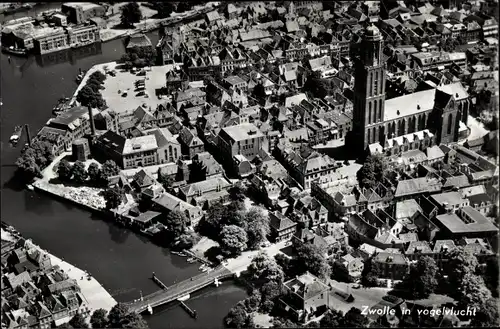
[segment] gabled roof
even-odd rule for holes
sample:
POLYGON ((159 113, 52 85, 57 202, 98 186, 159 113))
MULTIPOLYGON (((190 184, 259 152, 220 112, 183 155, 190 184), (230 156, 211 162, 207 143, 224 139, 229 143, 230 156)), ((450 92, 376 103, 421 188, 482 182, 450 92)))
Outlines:
POLYGON ((269 213, 270 219, 270 226, 277 231, 280 231, 296 226, 297 224, 281 213, 277 211, 273 213, 269 213))

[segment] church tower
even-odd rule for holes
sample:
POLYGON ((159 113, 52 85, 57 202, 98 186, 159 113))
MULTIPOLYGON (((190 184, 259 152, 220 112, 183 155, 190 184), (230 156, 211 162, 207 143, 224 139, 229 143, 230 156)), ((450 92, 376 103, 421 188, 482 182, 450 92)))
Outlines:
POLYGON ((351 135, 351 139, 349 143, 356 153, 360 153, 366 150, 368 145, 374 143, 379 142, 383 148, 385 142, 384 121, 385 85, 385 65, 382 60, 383 37, 377 27, 370 25, 365 29, 360 49, 360 55, 355 64, 355 80, 353 110, 353 126, 351 135))

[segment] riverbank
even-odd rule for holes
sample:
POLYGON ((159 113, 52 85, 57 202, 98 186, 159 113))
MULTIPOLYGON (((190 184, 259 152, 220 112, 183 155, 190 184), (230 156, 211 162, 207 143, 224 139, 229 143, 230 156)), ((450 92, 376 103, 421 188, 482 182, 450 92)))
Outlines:
MULTIPOLYGON (((170 17, 158 19, 152 18, 152 15, 141 5, 141 10, 146 18, 140 22, 135 24, 134 29, 126 29, 106 28, 101 30, 100 33, 101 41, 106 42, 139 33, 145 33, 153 31, 160 28, 163 25, 171 25, 183 23, 183 21, 189 20, 213 10, 219 8, 221 4, 217 2, 211 2, 213 3, 208 3, 202 6, 196 6, 195 9, 182 13, 172 13, 170 17)), ((119 15, 115 15, 107 21, 107 26, 115 26, 119 24, 119 15)))
MULTIPOLYGON (((101 308, 110 311, 113 306, 117 304, 116 300, 112 297, 96 279, 91 276, 89 280, 86 272, 50 253, 40 247, 29 240, 27 240, 27 247, 36 249, 47 254, 50 258, 52 266, 58 266, 72 279, 76 280, 81 290, 81 293, 87 301, 90 314, 94 311, 101 308)), ((1 239, 14 242, 18 239, 8 232, 6 232, 2 227, 1 232, 1 239)))

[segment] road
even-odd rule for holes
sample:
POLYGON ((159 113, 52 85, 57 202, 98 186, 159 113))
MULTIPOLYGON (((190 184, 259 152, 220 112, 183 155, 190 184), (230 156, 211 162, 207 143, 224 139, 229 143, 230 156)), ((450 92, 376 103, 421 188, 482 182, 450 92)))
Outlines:
POLYGON ((360 309, 364 306, 368 306, 371 307, 379 303, 382 299, 391 289, 387 288, 365 288, 361 287, 358 289, 354 289, 353 287, 358 285, 354 283, 348 283, 338 282, 334 280, 328 280, 328 283, 332 285, 333 289, 331 293, 330 300, 330 307, 337 310, 344 312, 344 313, 348 311, 353 307, 360 309), (343 293, 352 294, 354 301, 350 303, 343 302, 336 294, 335 296, 335 291, 339 291, 343 293))
POLYGON ((273 257, 279 253, 281 249, 285 248, 287 245, 285 241, 278 243, 265 248, 261 248, 260 250, 250 251, 243 252, 239 257, 233 258, 227 259, 227 260, 224 266, 233 273, 241 272, 246 270, 250 264, 252 260, 260 251, 264 251, 271 257, 273 257))

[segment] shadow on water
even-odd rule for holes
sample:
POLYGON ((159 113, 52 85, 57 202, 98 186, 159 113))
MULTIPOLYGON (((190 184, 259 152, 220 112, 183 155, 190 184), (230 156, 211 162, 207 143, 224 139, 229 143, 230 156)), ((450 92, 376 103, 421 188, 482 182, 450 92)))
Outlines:
POLYGON ((76 65, 79 60, 85 58, 102 54, 102 43, 96 43, 90 45, 74 49, 72 48, 56 52, 40 55, 35 56, 36 63, 41 67, 49 67, 54 65, 68 62, 72 65, 76 65))
POLYGON ((106 221, 106 225, 108 226, 108 231, 112 240, 113 241, 119 244, 122 244, 126 242, 131 232, 129 229, 119 227, 118 225, 106 221))
POLYGON ((9 180, 4 183, 2 187, 2 189, 7 189, 15 192, 19 192, 23 191, 26 187, 27 182, 23 177, 23 176, 19 170, 17 170, 17 166, 13 165, 2 165, 2 167, 16 167, 16 169, 14 173, 9 180))

